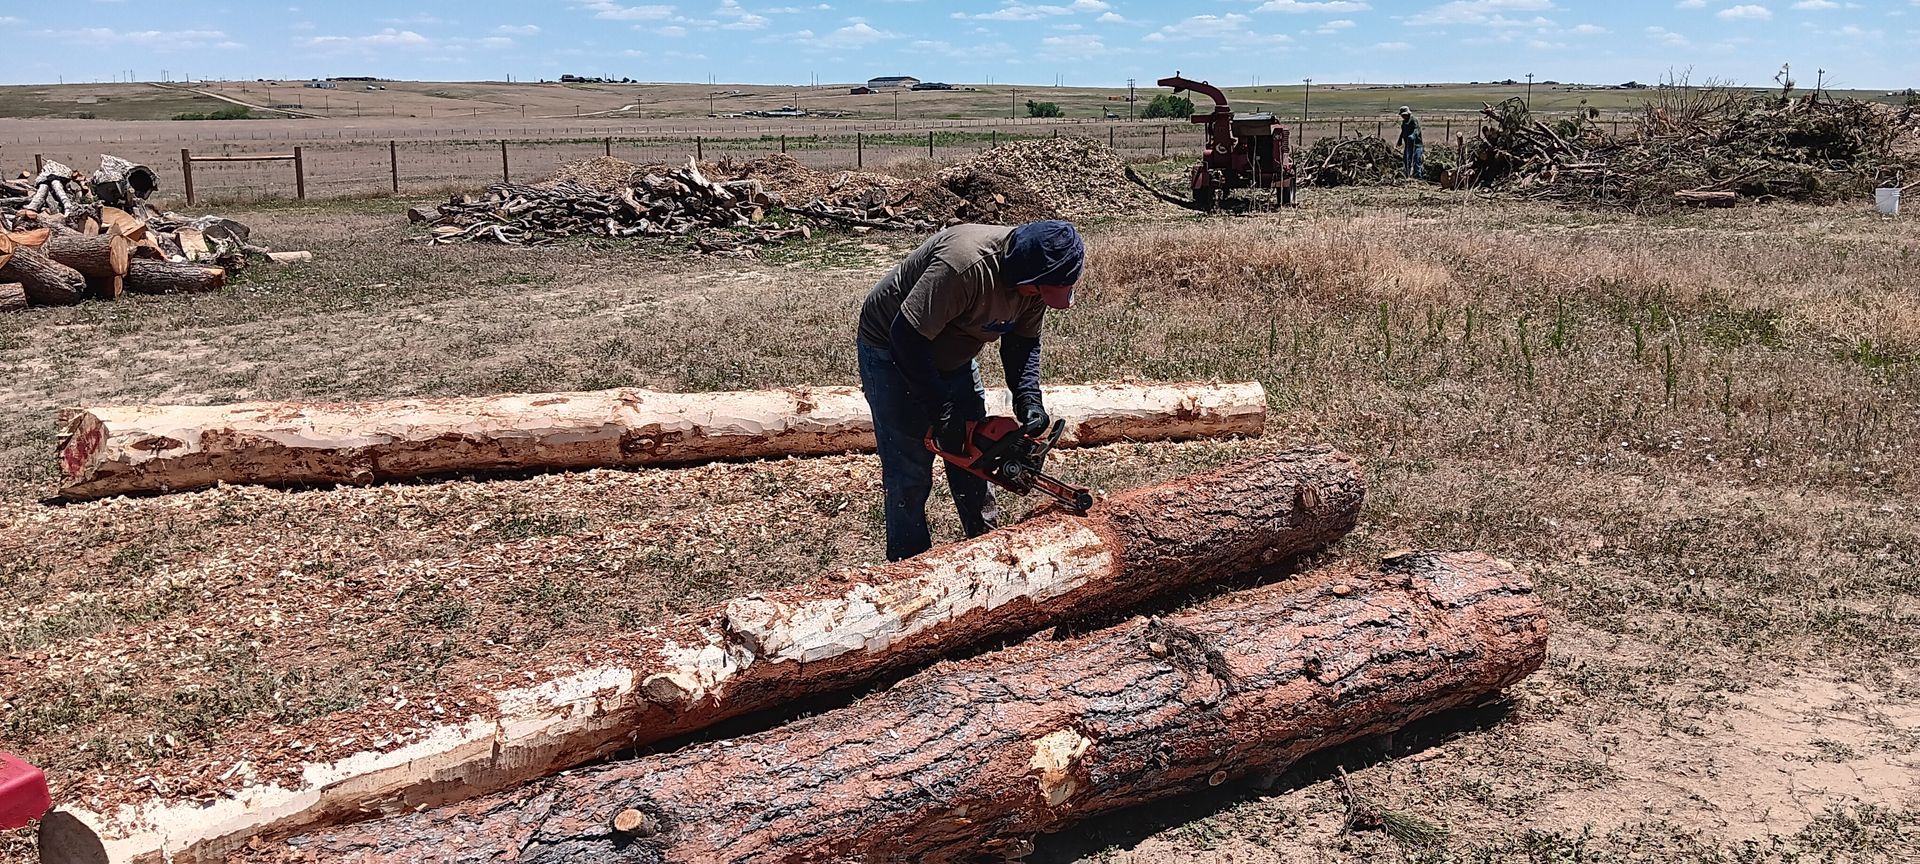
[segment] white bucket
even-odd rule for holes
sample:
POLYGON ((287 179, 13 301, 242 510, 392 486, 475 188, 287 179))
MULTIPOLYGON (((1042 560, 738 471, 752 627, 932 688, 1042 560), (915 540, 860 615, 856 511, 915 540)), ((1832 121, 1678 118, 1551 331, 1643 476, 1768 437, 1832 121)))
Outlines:
POLYGON ((1896 188, 1881 188, 1876 190, 1875 198, 1877 211, 1882 214, 1893 216, 1898 216, 1902 189, 1896 188))

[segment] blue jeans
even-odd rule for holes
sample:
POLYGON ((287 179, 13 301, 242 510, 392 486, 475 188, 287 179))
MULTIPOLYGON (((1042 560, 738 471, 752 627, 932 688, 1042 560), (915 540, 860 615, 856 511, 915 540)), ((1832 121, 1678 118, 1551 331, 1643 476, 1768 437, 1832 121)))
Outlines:
POLYGON ((1403 144, 1403 157, 1405 176, 1411 178, 1419 178, 1423 176, 1424 145, 1403 144))
MULTIPOLYGON (((925 507, 932 490, 932 462, 937 458, 924 444, 932 422, 921 401, 911 393, 907 379, 894 362, 890 351, 859 342, 856 348, 862 388, 872 414, 882 471, 888 560, 904 560, 932 548, 925 507)), ((997 506, 987 481, 947 463, 946 474, 965 534, 970 538, 993 530, 998 520, 997 506)), ((984 388, 979 379, 977 361, 940 375, 940 383, 965 420, 977 420, 985 418, 984 388)))

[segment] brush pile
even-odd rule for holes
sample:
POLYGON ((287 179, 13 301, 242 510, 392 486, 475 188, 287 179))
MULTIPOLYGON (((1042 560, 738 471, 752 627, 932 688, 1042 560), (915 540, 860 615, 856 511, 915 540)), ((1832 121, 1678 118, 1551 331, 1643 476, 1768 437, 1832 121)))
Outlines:
POLYGON ((115 299, 127 291, 149 294, 196 293, 219 290, 230 272, 261 259, 284 263, 311 259, 306 252, 276 253, 252 242, 248 226, 216 216, 194 218, 152 209, 146 200, 158 187, 152 170, 113 156, 102 156, 99 170, 83 173, 56 162, 46 162, 37 173, 22 173, 21 179, 0 184, 0 309, 76 304, 88 298, 115 299))
POLYGON ((1332 187, 1389 183, 1397 179, 1403 171, 1403 156, 1384 139, 1376 136, 1356 134, 1350 137, 1329 137, 1318 140, 1297 160, 1301 175, 1311 186, 1332 187))
POLYGON ((686 238, 693 252, 753 258, 752 245, 810 233, 805 225, 784 226, 768 219, 768 211, 779 202, 755 180, 711 181, 691 157, 685 166, 660 173, 648 172, 608 192, 571 180, 548 181, 540 185, 494 184, 482 196, 458 195, 442 206, 409 209, 408 220, 428 227, 427 242, 436 245, 478 240, 510 245, 544 245, 573 235, 619 238, 646 236, 686 238))
POLYGON ((1180 211, 1128 177, 1128 165, 1114 150, 1090 138, 1061 137, 1018 141, 1005 144, 958 164, 955 169, 1013 178, 1033 189, 1035 201, 1054 217, 1071 220, 1118 216, 1169 215, 1180 211))
POLYGON ((1487 120, 1468 150, 1475 183, 1527 198, 1654 211, 1687 204, 1729 206, 1742 199, 1829 203, 1866 195, 1903 165, 1895 149, 1911 120, 1872 103, 1823 96, 1753 95, 1745 91, 1709 88, 1679 89, 1650 106, 1633 134, 1616 140, 1604 134, 1589 116, 1545 122, 1531 115, 1516 98, 1482 110, 1487 120))

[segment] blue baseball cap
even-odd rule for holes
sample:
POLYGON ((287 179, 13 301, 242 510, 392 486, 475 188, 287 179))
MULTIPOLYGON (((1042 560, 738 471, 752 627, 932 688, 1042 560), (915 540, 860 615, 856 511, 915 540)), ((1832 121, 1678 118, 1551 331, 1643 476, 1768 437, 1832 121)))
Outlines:
POLYGON ((1073 297, 1072 287, 1082 278, 1084 264, 1084 243, 1076 228, 1069 222, 1058 220, 1046 220, 1023 224, 1014 228, 1002 266, 1002 273, 1015 285, 1029 285, 1058 289, 1051 291, 1042 291, 1042 298, 1049 306, 1059 309, 1070 308, 1073 297))

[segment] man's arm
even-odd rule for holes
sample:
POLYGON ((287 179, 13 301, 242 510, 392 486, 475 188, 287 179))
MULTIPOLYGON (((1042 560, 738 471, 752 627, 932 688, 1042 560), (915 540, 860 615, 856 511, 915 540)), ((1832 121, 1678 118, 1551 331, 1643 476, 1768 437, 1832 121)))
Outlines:
POLYGON ((1039 335, 1029 336, 1009 334, 1001 339, 1000 353, 1007 383, 1011 394, 1016 419, 1021 423, 1023 432, 1033 436, 1043 434, 1052 421, 1044 408, 1040 385, 1041 341, 1039 335))

